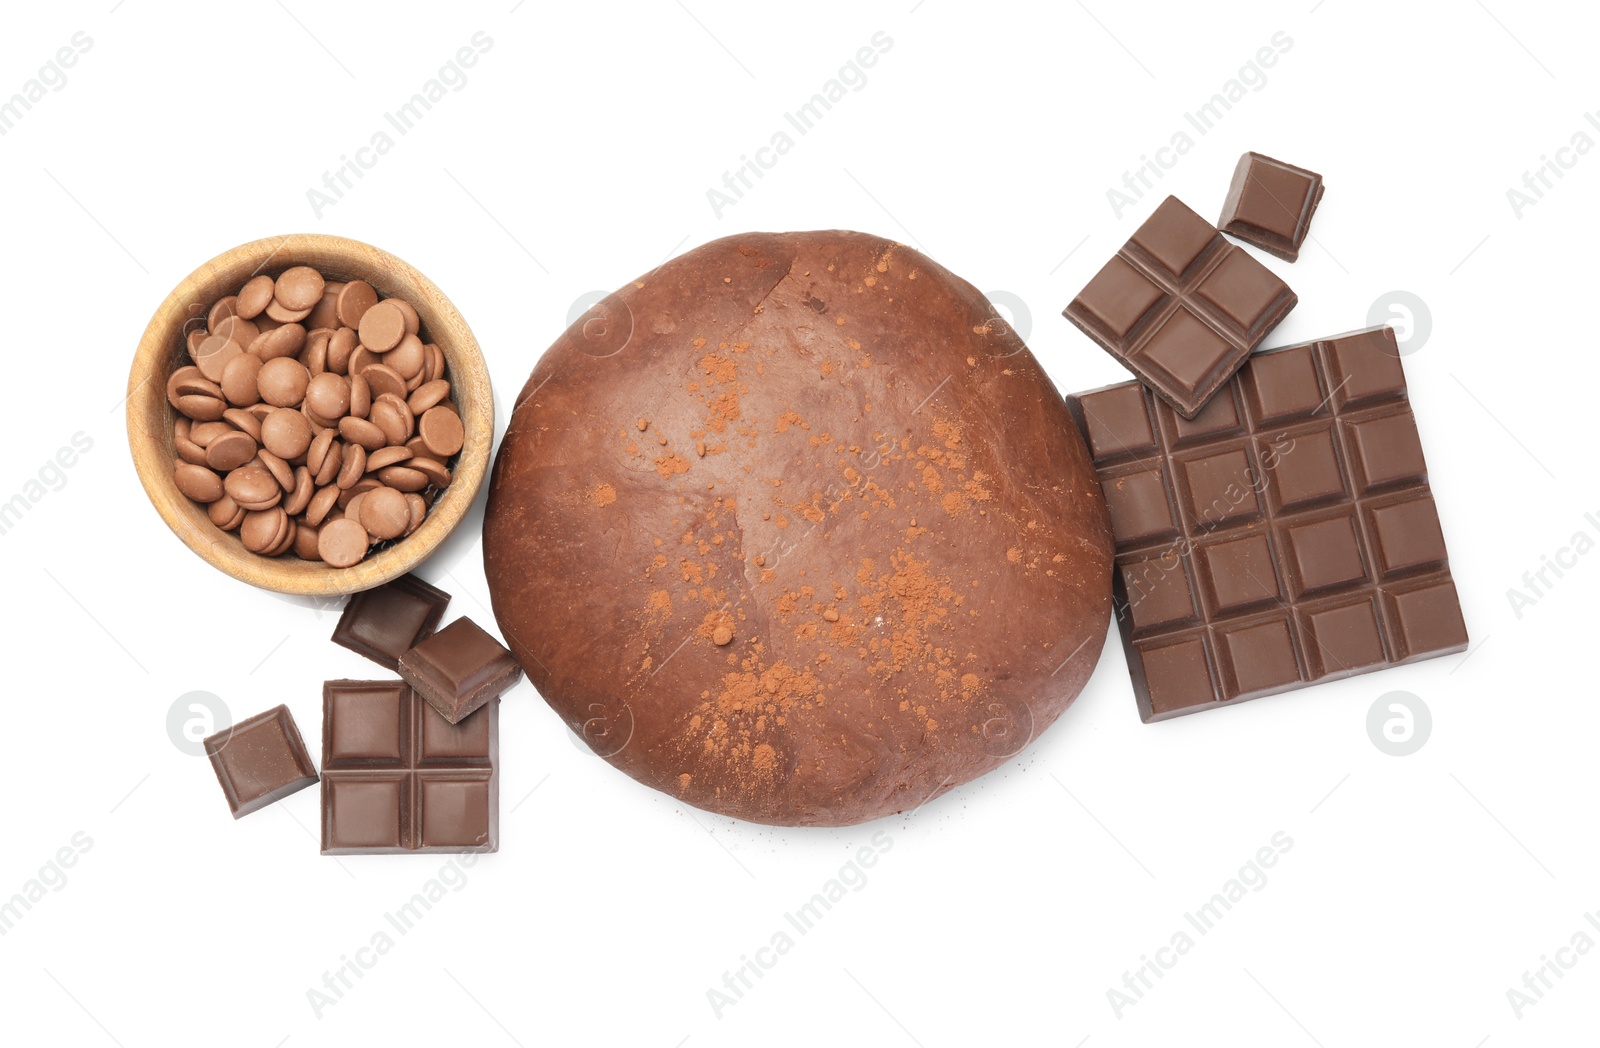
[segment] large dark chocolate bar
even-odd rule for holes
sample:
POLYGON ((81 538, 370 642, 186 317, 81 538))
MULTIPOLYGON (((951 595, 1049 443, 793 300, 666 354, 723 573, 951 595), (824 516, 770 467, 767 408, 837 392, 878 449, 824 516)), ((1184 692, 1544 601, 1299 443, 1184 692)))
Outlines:
POLYGON ((402 681, 337 681, 324 684, 322 854, 496 851, 498 825, 498 699, 453 726, 435 713, 402 681))
POLYGON ((1392 329, 1384 327, 1257 354, 1193 421, 1182 418, 1138 383, 1129 382, 1066 398, 1087 439, 1109 507, 1116 547, 1115 608, 1142 719, 1147 722, 1465 649, 1467 637, 1392 329))
POLYGON ((1067 307, 1064 315, 1162 396, 1183 417, 1192 418, 1296 304, 1297 296, 1284 282, 1175 197, 1168 197, 1067 307))

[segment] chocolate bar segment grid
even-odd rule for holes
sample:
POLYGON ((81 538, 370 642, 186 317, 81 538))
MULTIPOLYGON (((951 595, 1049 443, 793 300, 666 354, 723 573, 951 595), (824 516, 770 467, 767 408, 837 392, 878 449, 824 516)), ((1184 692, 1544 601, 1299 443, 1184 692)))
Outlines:
POLYGON ((498 699, 453 726, 437 714, 403 682, 338 680, 324 684, 322 854, 493 851, 497 849, 498 811, 497 749, 498 699))
POLYGON ((1175 197, 1168 197, 1066 308, 1065 316, 1153 388, 1183 417, 1192 419, 1267 335, 1297 305, 1297 296, 1285 283, 1175 197))
POLYGON ((1066 398, 1088 440, 1110 513, 1116 546, 1115 607, 1142 718, 1147 722, 1466 649, 1467 638, 1392 329, 1383 327, 1256 354, 1195 419, 1185 419, 1134 381, 1066 398))

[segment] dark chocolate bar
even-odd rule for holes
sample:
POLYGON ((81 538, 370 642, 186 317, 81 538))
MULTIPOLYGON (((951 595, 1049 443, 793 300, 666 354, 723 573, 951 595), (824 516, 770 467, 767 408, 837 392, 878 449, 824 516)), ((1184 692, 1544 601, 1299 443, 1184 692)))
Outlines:
POLYGON ((1168 197, 1067 307, 1063 314, 1164 398, 1183 418, 1192 418, 1296 304, 1297 296, 1284 282, 1175 197, 1168 197))
POLYGON ((402 681, 337 681, 324 684, 322 854, 496 851, 498 825, 498 699, 454 726, 437 715, 402 681))
POLYGON ((1182 418, 1134 381, 1066 398, 1087 439, 1109 507, 1116 549, 1113 602, 1142 717, 1147 722, 1466 649, 1467 637, 1392 329, 1383 327, 1256 354, 1195 420, 1182 418))

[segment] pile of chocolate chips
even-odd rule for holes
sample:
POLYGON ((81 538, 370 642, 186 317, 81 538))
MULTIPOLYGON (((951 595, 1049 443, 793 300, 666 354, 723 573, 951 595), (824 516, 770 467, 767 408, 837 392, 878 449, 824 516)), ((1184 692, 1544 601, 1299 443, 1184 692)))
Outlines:
POLYGON ((439 346, 423 341, 419 313, 401 297, 382 298, 366 281, 328 282, 311 266, 294 266, 275 278, 260 274, 210 308, 205 326, 189 332, 185 344, 192 363, 176 368, 167 381, 168 400, 179 414, 174 423, 175 482, 182 494, 206 507, 211 523, 225 531, 238 531, 245 549, 274 558, 292 550, 301 558, 344 568, 363 560, 372 546, 412 534, 452 477, 449 464, 466 437, 439 346))
MULTIPOLYGON (((451 596, 411 574, 349 599, 331 639, 400 675, 398 680, 335 680, 324 683, 322 754, 322 854, 364 854, 433 851, 496 851, 498 844, 498 697, 517 683, 522 673, 511 652, 466 616, 435 632, 451 596)), ((278 706, 207 738, 203 744, 236 819, 320 781, 288 707, 278 706)))

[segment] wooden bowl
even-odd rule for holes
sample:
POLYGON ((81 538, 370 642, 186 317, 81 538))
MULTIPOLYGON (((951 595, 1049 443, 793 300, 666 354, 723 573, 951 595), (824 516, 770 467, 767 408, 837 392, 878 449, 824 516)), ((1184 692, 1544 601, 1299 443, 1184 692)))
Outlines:
POLYGON ((441 291, 421 273, 395 256, 359 241, 319 234, 288 234, 238 246, 205 263, 178 284, 154 314, 139 343, 129 376, 126 412, 130 447, 136 470, 153 505, 176 536, 213 567, 253 585, 282 593, 311 596, 348 594, 375 587, 404 574, 421 564, 465 516, 486 474, 493 439, 494 411, 489 377, 478 344, 461 315, 441 291), (446 374, 464 426, 465 442, 448 484, 417 531, 353 566, 341 568, 301 560, 290 553, 273 559, 246 551, 237 534, 224 532, 210 522, 205 507, 191 501, 175 486, 173 425, 177 414, 167 401, 165 387, 170 373, 187 362, 186 333, 204 323, 210 306, 261 272, 275 275, 294 265, 311 265, 331 281, 367 280, 383 297, 398 295, 412 304, 420 316, 422 338, 440 346, 446 361, 446 374))

